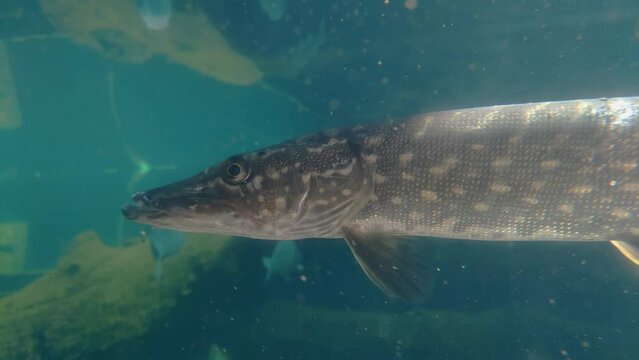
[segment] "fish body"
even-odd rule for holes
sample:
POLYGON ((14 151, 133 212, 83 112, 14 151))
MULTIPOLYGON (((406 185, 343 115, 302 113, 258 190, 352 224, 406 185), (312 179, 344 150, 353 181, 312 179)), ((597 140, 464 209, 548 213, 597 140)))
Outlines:
POLYGON ((566 101, 497 106, 422 114, 407 119, 326 131, 286 142, 273 147, 235 156, 186 180, 133 196, 134 204, 122 209, 128 219, 176 229, 220 233, 267 239, 344 238, 367 275, 389 295, 410 299, 422 296, 426 268, 423 257, 417 256, 421 244, 410 237, 421 236, 476 240, 610 241, 633 261, 639 262, 635 245, 639 243, 639 97, 566 101))
POLYGON ((273 277, 286 277, 293 273, 302 269, 302 257, 297 245, 294 241, 279 241, 274 247, 270 257, 262 257, 262 263, 266 269, 265 282, 268 282, 273 277))
POLYGON ((368 130, 360 148, 362 158, 374 169, 372 177, 374 199, 366 203, 348 222, 361 226, 364 230, 398 234, 478 240, 594 240, 631 239, 638 236, 639 194, 639 99, 576 101, 493 107, 421 115, 402 123, 386 124, 368 130))

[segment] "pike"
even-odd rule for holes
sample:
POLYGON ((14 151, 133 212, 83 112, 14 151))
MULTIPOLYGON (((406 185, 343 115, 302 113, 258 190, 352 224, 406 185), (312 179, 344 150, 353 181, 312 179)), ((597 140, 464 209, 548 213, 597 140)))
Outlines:
POLYGON ((524 241, 609 241, 627 258, 639 266, 639 97, 550 102, 484 107, 417 115, 399 122, 391 121, 326 131, 292 140, 267 148, 234 156, 185 180, 133 195, 133 203, 122 208, 127 219, 163 228, 277 240, 312 238, 344 238, 359 264, 371 280, 389 296, 416 302, 427 294, 429 270, 421 236, 473 240, 524 241))

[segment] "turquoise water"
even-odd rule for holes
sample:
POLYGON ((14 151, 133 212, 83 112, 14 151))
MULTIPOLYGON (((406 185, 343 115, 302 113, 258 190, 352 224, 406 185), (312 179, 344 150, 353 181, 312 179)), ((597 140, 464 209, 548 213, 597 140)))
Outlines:
POLYGON ((217 255, 203 255, 225 239, 187 236, 185 248, 165 259, 161 282, 155 279, 151 247, 137 234, 150 229, 124 221, 119 208, 135 192, 183 178, 232 155, 326 128, 404 116, 426 111, 520 102, 639 95, 639 5, 632 1, 287 1, 282 19, 273 22, 257 1, 172 1, 166 28, 147 29, 134 0, 108 2, 11 0, 0 3, 0 269, 0 355, 1 359, 634 359, 639 356, 639 270, 606 244, 518 244, 433 241, 435 278, 431 297, 419 308, 386 299, 366 278, 343 243, 310 239, 299 244, 304 267, 265 283, 261 258, 272 254, 272 242, 233 238, 217 255), (83 245, 76 237, 86 231, 108 247, 83 245))

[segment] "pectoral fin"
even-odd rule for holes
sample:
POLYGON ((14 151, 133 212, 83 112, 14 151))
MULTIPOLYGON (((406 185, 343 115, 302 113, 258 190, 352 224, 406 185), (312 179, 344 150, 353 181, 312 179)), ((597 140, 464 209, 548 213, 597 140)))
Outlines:
POLYGON ((405 238, 376 233, 367 233, 356 227, 343 227, 341 231, 348 245, 359 264, 369 278, 374 283, 389 296, 402 299, 411 302, 417 302, 425 300, 431 292, 433 278, 431 269, 427 266, 428 252, 425 251, 424 240, 413 238, 405 238))
POLYGON ((639 265, 639 246, 628 242, 613 240, 609 242, 618 249, 625 257, 631 261, 636 265, 639 265))

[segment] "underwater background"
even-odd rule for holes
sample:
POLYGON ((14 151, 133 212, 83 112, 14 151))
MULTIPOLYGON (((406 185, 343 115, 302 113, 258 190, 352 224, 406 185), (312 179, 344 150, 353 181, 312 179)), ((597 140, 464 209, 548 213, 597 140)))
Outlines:
POLYGON ((119 210, 132 193, 184 178, 233 154, 259 148, 322 129, 401 117, 422 112, 500 104, 639 95, 639 4, 635 1, 445 0, 1 0, 0 5, 0 359, 639 359, 639 270, 605 243, 584 244, 471 242, 432 239, 435 276, 430 298, 420 307, 390 300, 369 282, 342 241, 304 240, 289 248, 275 250, 273 242, 208 235, 164 233, 124 221, 119 210))

